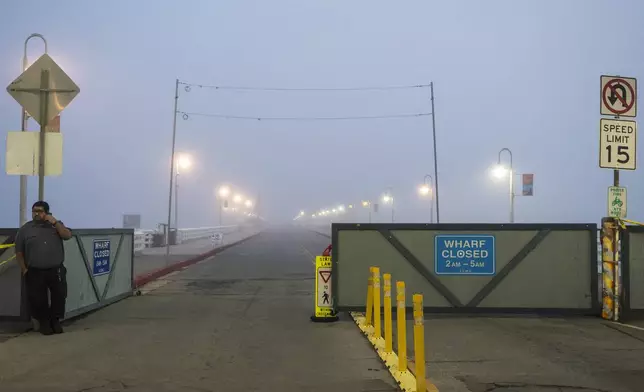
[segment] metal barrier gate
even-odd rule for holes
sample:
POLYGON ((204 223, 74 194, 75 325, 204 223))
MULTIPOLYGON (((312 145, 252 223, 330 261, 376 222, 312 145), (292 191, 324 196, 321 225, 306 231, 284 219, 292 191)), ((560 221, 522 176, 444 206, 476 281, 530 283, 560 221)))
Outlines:
POLYGON ((621 279, 623 283, 622 298, 622 314, 624 318, 639 317, 644 316, 644 227, 640 226, 627 226, 626 230, 622 230, 622 242, 621 246, 622 252, 622 275, 621 279))
POLYGON ((503 313, 543 313, 600 315, 599 286, 597 270, 597 224, 590 224, 332 224, 333 298, 337 312, 364 309, 366 297, 365 288, 370 266, 379 266, 382 273, 391 273, 393 280, 404 280, 410 293, 423 293, 426 312, 503 313))
MULTIPOLYGON (((65 318, 71 318, 105 306, 131 295, 133 291, 133 247, 134 231, 130 229, 73 229, 73 238, 64 242, 66 275, 68 290, 65 318)), ((20 268, 13 258, 14 247, 0 249, 0 320, 11 321, 28 321, 29 317, 20 268)), ((12 244, 15 238, 16 229, 0 229, 0 244, 12 244)))
POLYGON ((13 247, 6 247, 14 243, 15 236, 17 229, 0 229, 0 244, 5 246, 0 248, 0 320, 22 321, 27 317, 26 304, 21 300, 24 296, 20 269, 15 261, 15 253, 13 247))

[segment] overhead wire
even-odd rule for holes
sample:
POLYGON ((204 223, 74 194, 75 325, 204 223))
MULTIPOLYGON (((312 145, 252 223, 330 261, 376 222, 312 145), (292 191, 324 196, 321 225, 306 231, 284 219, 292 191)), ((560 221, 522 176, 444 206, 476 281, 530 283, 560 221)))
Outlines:
MULTIPOLYGON (((403 114, 377 115, 369 116, 364 115, 352 116, 324 117, 315 116, 309 117, 280 117, 241 115, 177 111, 177 114, 181 114, 184 120, 188 120, 191 116, 195 116, 227 119, 244 120, 267 121, 332 121, 386 119, 395 118, 408 118, 428 116, 433 113, 427 112, 403 114)), ((393 90, 427 88, 430 84, 407 85, 385 86, 351 87, 329 88, 299 88, 236 86, 232 85, 210 85, 191 83, 182 81, 178 81, 179 84, 183 85, 186 92, 190 92, 193 87, 221 90, 262 91, 303 92, 307 91, 312 92, 353 91, 368 91, 381 90, 379 91, 393 90)))
POLYGON ((386 90, 414 89, 430 87, 430 84, 408 85, 386 86, 349 87, 331 88, 296 88, 274 87, 260 87, 244 86, 222 85, 208 85, 191 83, 179 81, 180 84, 185 86, 186 91, 190 91, 191 87, 206 88, 220 90, 236 90, 259 91, 282 91, 286 92, 291 91, 361 91, 386 90))
POLYGON ((431 112, 427 113, 396 114, 390 115, 360 116, 323 117, 274 117, 252 116, 244 116, 221 114, 177 111, 177 113, 182 115, 184 120, 188 120, 192 116, 210 117, 215 118, 244 120, 267 121, 331 121, 354 120, 386 119, 391 118, 406 118, 427 116, 431 115, 431 112))

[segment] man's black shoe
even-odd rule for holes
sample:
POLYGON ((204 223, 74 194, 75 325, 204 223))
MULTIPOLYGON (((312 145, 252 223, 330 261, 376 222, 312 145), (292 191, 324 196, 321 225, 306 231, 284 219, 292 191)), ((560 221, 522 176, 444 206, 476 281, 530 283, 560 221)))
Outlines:
POLYGON ((47 335, 52 335, 54 332, 48 320, 40 320, 39 323, 39 332, 44 335, 49 336, 47 335))
POLYGON ((51 327, 53 331, 53 333, 58 334, 60 334, 64 332, 62 327, 58 318, 55 318, 51 320, 51 327))

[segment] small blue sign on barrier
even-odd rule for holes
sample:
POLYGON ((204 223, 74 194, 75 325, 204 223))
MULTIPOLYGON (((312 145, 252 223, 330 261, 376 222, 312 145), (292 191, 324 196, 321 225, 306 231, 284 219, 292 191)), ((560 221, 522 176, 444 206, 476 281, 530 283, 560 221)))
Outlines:
POLYGON ((110 273, 111 240, 93 240, 93 274, 94 276, 106 274, 110 273))
POLYGON ((495 237, 492 235, 435 235, 435 273, 438 275, 494 275, 496 271, 495 246, 495 237))

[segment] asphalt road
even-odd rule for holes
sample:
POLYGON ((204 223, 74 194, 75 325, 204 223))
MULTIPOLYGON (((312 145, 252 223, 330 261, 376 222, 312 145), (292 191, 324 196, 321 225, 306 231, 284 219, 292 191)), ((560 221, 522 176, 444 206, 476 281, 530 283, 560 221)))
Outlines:
MULTIPOLYGON (((523 316, 490 317, 435 315, 425 315, 426 375, 442 392, 644 392, 644 330, 605 321, 598 318, 575 317, 571 318, 548 318, 523 316)), ((413 321, 407 321, 408 356, 411 360, 414 356, 413 333, 413 321)), ((396 334, 394 321, 394 347, 396 334)))
POLYGON ((153 284, 140 296, 127 299, 74 322, 66 327, 66 334, 46 337, 36 333, 29 333, 0 343, 0 388, 3 392, 46 391, 136 392, 193 391, 300 391, 319 392, 396 391, 394 382, 356 326, 349 320, 330 324, 312 323, 309 319, 313 309, 314 266, 311 255, 320 253, 328 244, 328 238, 312 232, 278 228, 266 231, 243 243, 153 284))

